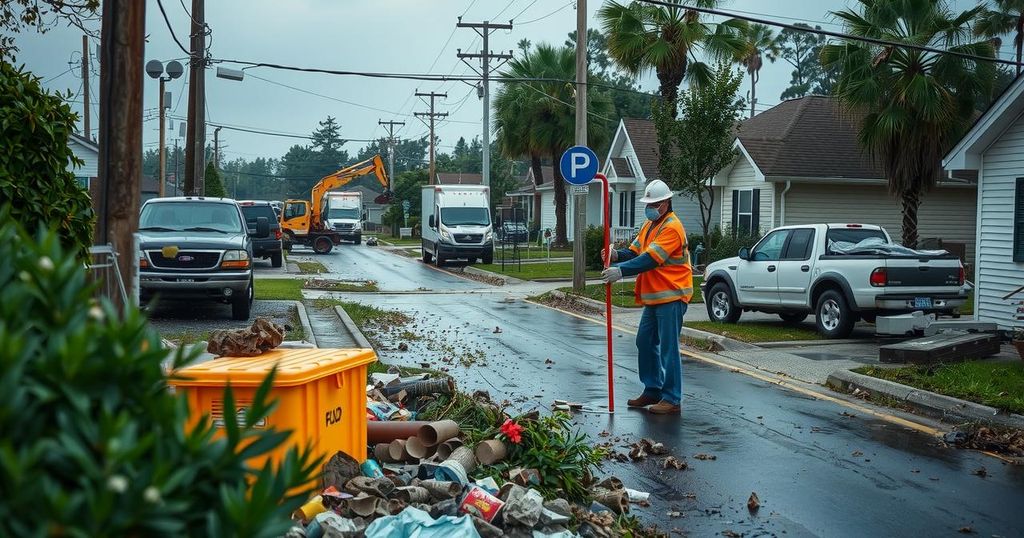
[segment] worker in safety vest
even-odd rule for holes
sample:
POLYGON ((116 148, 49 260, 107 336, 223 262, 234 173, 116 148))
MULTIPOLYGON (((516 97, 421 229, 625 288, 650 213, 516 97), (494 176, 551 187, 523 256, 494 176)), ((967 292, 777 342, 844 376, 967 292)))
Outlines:
POLYGON ((672 211, 672 192, 664 182, 656 179, 647 185, 641 202, 646 204, 645 215, 648 220, 628 249, 611 250, 606 254, 614 264, 602 272, 602 280, 610 284, 626 276, 636 276, 635 291, 636 303, 644 306, 636 341, 638 352, 638 371, 645 388, 640 396, 627 402, 630 407, 649 407, 649 412, 656 414, 679 414, 682 394, 681 359, 679 352, 679 340, 684 316, 692 295, 692 269, 685 231, 680 220, 672 211))

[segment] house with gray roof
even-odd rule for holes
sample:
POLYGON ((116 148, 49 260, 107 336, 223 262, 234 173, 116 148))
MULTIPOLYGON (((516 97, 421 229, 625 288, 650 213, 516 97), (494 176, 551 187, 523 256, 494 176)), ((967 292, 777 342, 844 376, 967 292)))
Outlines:
MULTIPOLYGON (((713 183, 718 189, 722 229, 756 230, 762 233, 776 226, 818 223, 867 223, 883 226, 897 242, 902 234, 901 204, 888 192, 884 172, 858 143, 859 117, 842 109, 835 98, 822 96, 808 96, 786 101, 741 123, 735 143, 738 158, 714 178, 713 183)), ((944 248, 972 260, 974 254, 977 214, 977 184, 972 174, 940 177, 937 187, 924 195, 919 209, 918 228, 922 247, 944 248)))

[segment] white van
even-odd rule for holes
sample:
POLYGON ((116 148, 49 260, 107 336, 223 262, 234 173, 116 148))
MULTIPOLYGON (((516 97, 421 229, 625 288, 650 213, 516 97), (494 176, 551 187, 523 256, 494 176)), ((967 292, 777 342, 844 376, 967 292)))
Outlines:
POLYGON ((321 212, 324 222, 325 228, 333 230, 339 234, 341 239, 351 241, 358 245, 361 241, 361 233, 363 216, 362 205, 362 192, 330 192, 325 195, 321 212))
POLYGON ((422 258, 425 263, 435 262, 439 266, 452 259, 466 259, 470 264, 480 260, 488 264, 493 262, 493 231, 489 203, 489 188, 484 186, 458 185, 430 185, 422 187, 422 258))

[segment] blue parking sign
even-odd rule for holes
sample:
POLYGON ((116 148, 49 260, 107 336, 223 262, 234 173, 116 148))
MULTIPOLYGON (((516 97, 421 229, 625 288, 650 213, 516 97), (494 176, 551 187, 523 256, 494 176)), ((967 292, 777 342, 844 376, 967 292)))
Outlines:
POLYGON ((574 146, 565 151, 560 160, 560 170, 563 177, 568 183, 575 185, 585 185, 591 182, 595 178, 598 171, 598 159, 595 153, 589 148, 585 146, 574 146))

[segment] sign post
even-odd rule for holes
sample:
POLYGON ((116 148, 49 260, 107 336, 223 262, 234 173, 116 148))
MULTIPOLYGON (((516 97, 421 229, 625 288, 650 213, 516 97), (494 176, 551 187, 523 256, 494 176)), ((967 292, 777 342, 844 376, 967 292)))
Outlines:
MULTIPOLYGON (((572 185, 573 193, 580 189, 588 189, 588 184, 596 179, 602 182, 603 190, 603 238, 604 248, 606 252, 610 249, 610 210, 609 183, 607 178, 602 174, 598 173, 598 160, 596 154, 590 149, 584 146, 575 146, 565 151, 560 160, 560 170, 564 179, 572 185)), ((609 412, 614 413, 614 372, 612 326, 612 284, 606 284, 606 317, 607 361, 609 412)), ((581 241, 576 241, 573 248, 577 252, 585 247, 581 241)), ((606 269, 610 263, 610 256, 605 256, 602 261, 606 269)), ((585 267, 574 268, 575 272, 577 268, 585 271, 585 267)), ((574 289, 576 283, 574 277, 574 289)))

